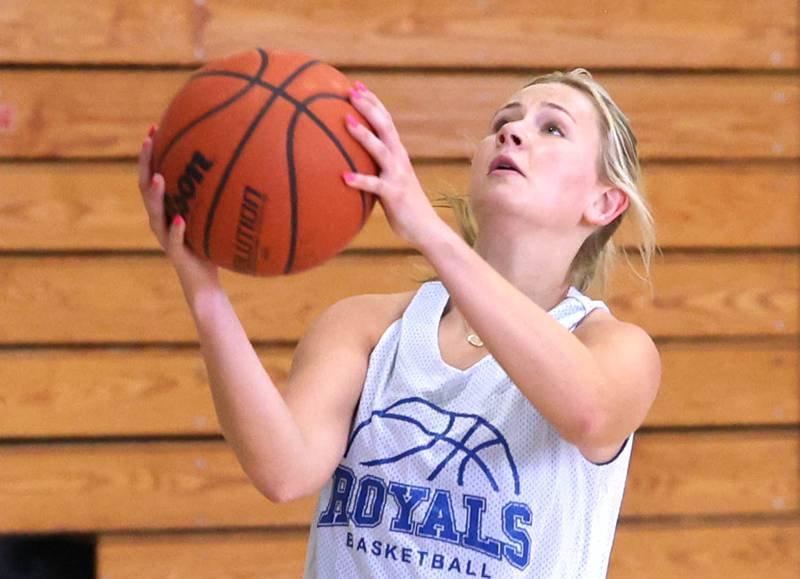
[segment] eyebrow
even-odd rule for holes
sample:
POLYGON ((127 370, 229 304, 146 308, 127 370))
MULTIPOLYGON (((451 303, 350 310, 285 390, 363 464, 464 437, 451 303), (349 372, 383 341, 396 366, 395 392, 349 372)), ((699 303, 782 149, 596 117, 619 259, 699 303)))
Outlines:
MULTIPOLYGON (((577 124, 577 122, 567 109, 556 103, 548 101, 542 103, 542 107, 549 107, 557 109, 563 112, 570 117, 575 124, 577 124)), ((516 101, 506 105, 502 107, 495 113, 495 117, 501 112, 507 109, 523 107, 521 103, 516 101)))

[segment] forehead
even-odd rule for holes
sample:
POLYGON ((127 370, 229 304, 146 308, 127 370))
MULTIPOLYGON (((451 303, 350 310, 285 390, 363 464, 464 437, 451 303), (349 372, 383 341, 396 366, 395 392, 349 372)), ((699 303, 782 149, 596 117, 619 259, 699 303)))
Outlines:
POLYGON ((544 83, 526 87, 516 92, 505 104, 513 102, 520 102, 527 108, 538 108, 542 102, 551 102, 561 106, 570 112, 570 113, 580 125, 590 125, 596 123, 597 115, 594 105, 589 97, 579 90, 562 83, 544 83))

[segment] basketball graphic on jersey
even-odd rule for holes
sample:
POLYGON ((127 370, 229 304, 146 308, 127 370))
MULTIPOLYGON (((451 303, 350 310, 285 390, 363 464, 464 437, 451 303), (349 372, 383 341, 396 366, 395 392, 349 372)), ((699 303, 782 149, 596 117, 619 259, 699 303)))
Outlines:
MULTIPOLYGON (((308 576, 330 579, 342 577, 466 577, 503 579, 530 577, 598 577, 606 568, 622 496, 631 446, 611 463, 593 466, 575 446, 563 440, 496 362, 473 365, 469 370, 455 369, 442 360, 436 334, 450 294, 440 281, 423 283, 399 320, 389 326, 372 351, 360 399, 341 461, 319 498, 309 540, 308 576), (600 514, 595 518, 582 516, 589 509, 600 514)), ((601 304, 574 289, 549 313, 569 332, 601 304)))
POLYGON ((399 400, 383 409, 376 410, 353 428, 345 453, 345 459, 352 450, 362 466, 368 467, 398 463, 424 464, 426 481, 446 484, 454 482, 463 487, 467 478, 480 481, 498 493, 502 489, 520 495, 519 474, 507 440, 500 431, 486 419, 476 414, 448 411, 420 397, 408 397, 399 400))

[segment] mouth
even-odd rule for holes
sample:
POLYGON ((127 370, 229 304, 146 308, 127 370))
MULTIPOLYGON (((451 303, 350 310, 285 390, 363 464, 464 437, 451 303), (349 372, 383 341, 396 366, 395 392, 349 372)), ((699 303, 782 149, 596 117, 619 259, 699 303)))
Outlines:
POLYGON ((510 156, 506 155, 500 155, 494 159, 490 165, 488 174, 509 174, 516 173, 524 176, 524 174, 510 156))

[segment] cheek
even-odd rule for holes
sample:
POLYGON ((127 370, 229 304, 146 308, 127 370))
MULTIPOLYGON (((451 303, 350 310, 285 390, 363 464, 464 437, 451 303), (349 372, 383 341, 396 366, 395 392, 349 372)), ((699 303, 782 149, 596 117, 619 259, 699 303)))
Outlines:
POLYGON ((580 216, 583 212, 588 192, 593 188, 595 167, 584 159, 576 159, 574 155, 570 156, 551 154, 546 160, 544 154, 540 160, 543 164, 538 166, 549 168, 545 171, 537 172, 533 177, 532 184, 535 194, 547 208, 552 220, 572 225, 580 220, 580 216))
POLYGON ((490 159, 490 151, 484 143, 481 143, 473 157, 470 170, 470 177, 468 187, 468 192, 470 196, 483 185, 486 179, 485 173, 490 159))
POLYGON ((585 191, 594 185, 596 171, 595 162, 582 152, 566 150, 558 151, 550 149, 546 157, 542 158, 543 165, 552 168, 550 175, 555 182, 564 192, 579 191, 585 191))

